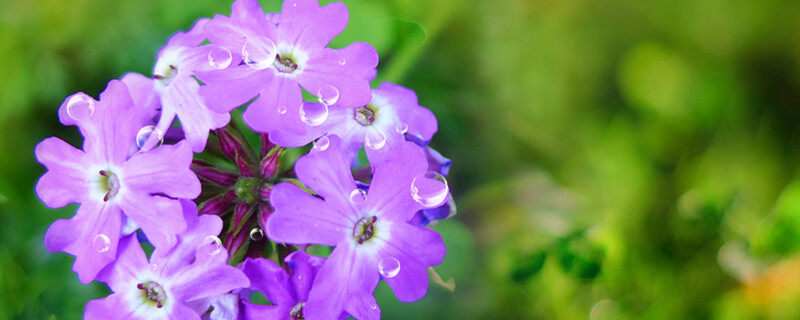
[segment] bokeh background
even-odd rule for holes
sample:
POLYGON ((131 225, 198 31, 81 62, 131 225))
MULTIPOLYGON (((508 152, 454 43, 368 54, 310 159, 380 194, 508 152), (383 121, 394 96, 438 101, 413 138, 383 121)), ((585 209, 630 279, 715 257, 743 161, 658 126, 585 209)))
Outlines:
MULTIPOLYGON (((376 292, 386 319, 797 319, 800 312, 800 44, 800 4, 794 0, 677 0, 673 1, 619 0, 482 0, 476 1, 412 0, 392 1, 344 0, 350 10, 350 24, 331 46, 340 47, 354 41, 369 41, 381 54, 378 83, 389 80, 417 90, 421 102, 438 116, 440 128, 431 145, 455 161, 448 179, 459 209, 457 218, 435 225, 448 246, 448 257, 436 270, 444 280, 452 278, 457 286, 453 292, 433 283, 426 298, 412 305, 398 302, 383 283, 376 292)), ((51 135, 79 144, 77 129, 60 126, 55 111, 64 97, 78 90, 96 96, 109 80, 133 70, 150 76, 155 53, 173 31, 188 29, 196 18, 230 13, 230 1, 0 0, 0 264, 2 268, 0 319, 79 319, 86 301, 105 295, 104 284, 80 285, 70 268, 73 258, 44 250, 43 233, 53 220, 74 214, 75 205, 55 211, 44 207, 33 195, 34 182, 45 170, 33 159, 34 144, 51 135)), ((261 0, 265 7, 278 10, 279 0, 261 0)))

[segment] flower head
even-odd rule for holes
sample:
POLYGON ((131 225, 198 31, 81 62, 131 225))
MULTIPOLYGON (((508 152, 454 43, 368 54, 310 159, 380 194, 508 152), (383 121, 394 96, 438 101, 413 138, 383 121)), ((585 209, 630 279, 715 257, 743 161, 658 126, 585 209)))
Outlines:
POLYGON ((288 272, 272 261, 262 258, 245 260, 241 266, 242 269, 251 281, 251 289, 263 292, 272 305, 261 305, 243 301, 243 319, 249 320, 262 319, 304 319, 304 311, 309 292, 316 276, 325 259, 320 257, 309 255, 302 251, 297 251, 288 255, 284 260, 288 268, 288 272))
POLYGON ((356 43, 341 49, 326 48, 329 42, 344 29, 349 18, 347 9, 343 3, 339 2, 320 7, 317 0, 290 0, 284 2, 282 11, 277 19, 274 15, 265 15, 258 2, 254 0, 238 0, 233 4, 231 17, 217 15, 206 27, 208 36, 213 45, 238 54, 243 64, 220 70, 199 73, 198 77, 207 84, 199 91, 209 105, 219 111, 229 111, 257 97, 243 114, 244 120, 255 131, 271 133, 281 131, 303 132, 302 88, 316 95, 327 105, 338 104, 353 109, 370 101, 369 82, 374 76, 378 60, 377 52, 370 44, 356 43))
MULTIPOLYGON (((419 105, 417 95, 410 89, 384 81, 380 87, 371 91, 372 100, 354 109, 332 106, 325 121, 319 124, 306 124, 304 132, 300 135, 289 131, 275 132, 271 137, 272 141, 279 145, 290 147, 302 146, 326 134, 339 136, 343 141, 343 150, 346 159, 352 159, 360 148, 365 147, 365 151, 376 161, 380 161, 391 153, 390 150, 404 142, 407 135, 415 137, 419 140, 426 142, 430 140, 437 130, 436 118, 431 111, 419 105)), ((324 108, 319 104, 306 102, 310 105, 318 105, 314 108, 324 108)))
MULTIPOLYGON (((156 129, 163 133, 171 126, 175 118, 179 120, 185 136, 194 152, 201 152, 205 147, 209 131, 223 126, 231 120, 228 112, 218 112, 206 105, 199 95, 200 84, 194 76, 198 72, 212 70, 217 67, 230 64, 232 58, 229 53, 215 51, 212 46, 199 46, 206 38, 202 31, 208 20, 200 19, 189 32, 179 32, 172 36, 158 54, 151 79, 135 73, 130 73, 123 76, 123 81, 133 88, 132 95, 137 103, 161 108, 161 112, 156 129)), ((155 143, 151 140, 146 142, 145 148, 149 148, 155 143)))
POLYGON ((197 216, 196 206, 190 201, 181 201, 182 211, 188 225, 187 230, 181 236, 177 245, 167 251, 157 246, 149 260, 133 235, 121 239, 117 260, 100 273, 97 279, 108 284, 113 293, 107 297, 90 301, 86 306, 83 319, 197 319, 208 310, 210 304, 208 300, 236 289, 249 286, 249 279, 238 269, 226 264, 227 252, 221 249, 216 236, 222 228, 222 222, 218 217, 210 215, 197 216))
POLYGON ((189 169, 192 153, 185 141, 174 145, 164 145, 145 152, 137 151, 136 138, 144 119, 135 107, 123 82, 113 79, 97 101, 81 93, 68 97, 59 112, 63 123, 77 125, 85 138, 82 151, 53 136, 36 145, 36 157, 48 170, 39 180, 36 186, 36 193, 47 206, 55 208, 72 203, 81 203, 74 218, 58 220, 51 225, 45 237, 45 245, 51 252, 64 251, 75 256, 76 260, 73 268, 82 282, 89 283, 101 269, 114 260, 123 222, 128 220, 140 228, 157 247, 168 248, 175 244, 177 234, 184 230, 186 225, 180 214, 178 198, 195 198, 200 192, 200 182, 189 169))
POLYGON ((343 311, 360 319, 377 319, 380 313, 372 293, 381 277, 386 281, 401 301, 410 302, 421 298, 427 291, 427 267, 440 264, 446 252, 441 237, 434 231, 407 223, 419 209, 439 206, 446 199, 437 194, 437 199, 419 199, 419 191, 442 187, 439 181, 424 181, 428 165, 421 148, 409 142, 400 144, 393 156, 375 165, 373 181, 366 193, 362 193, 351 176, 349 163, 339 151, 342 141, 333 135, 330 139, 330 147, 324 150, 316 150, 298 160, 295 167, 297 177, 320 197, 316 197, 291 184, 284 183, 274 186, 270 201, 275 210, 267 221, 267 233, 274 241, 302 244, 319 244, 335 246, 330 256, 318 273, 305 307, 308 317, 318 319, 336 319, 343 311))

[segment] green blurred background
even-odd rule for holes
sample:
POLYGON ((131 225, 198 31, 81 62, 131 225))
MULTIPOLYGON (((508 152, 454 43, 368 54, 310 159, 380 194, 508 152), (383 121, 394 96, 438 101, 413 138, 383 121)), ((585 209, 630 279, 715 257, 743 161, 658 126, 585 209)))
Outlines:
MULTIPOLYGON (((454 161, 449 181, 459 207, 458 217, 433 227, 443 234, 449 252, 444 264, 435 269, 444 280, 455 279, 454 292, 433 283, 426 298, 414 304, 399 303, 383 283, 376 292, 385 319, 797 319, 800 312, 800 140, 799 3, 795 0, 686 0, 666 1, 622 0, 391 1, 345 0, 352 20, 332 45, 339 48, 353 41, 370 41, 382 56, 375 85, 390 80, 416 90, 422 104, 435 112, 441 125, 432 145, 454 161)), ((42 234, 53 220, 74 214, 75 205, 59 210, 46 209, 35 197, 32 186, 44 170, 33 158, 33 145, 51 135, 79 144, 77 129, 59 126, 55 112, 69 93, 82 90, 96 97, 108 80, 133 70, 150 76, 155 53, 173 31, 188 29, 196 18, 230 13, 230 1, 0 0, 0 211, 1 319, 79 319, 86 301, 106 294, 103 284, 80 285, 71 270, 72 257, 45 252, 42 234)), ((278 10, 279 0, 261 0, 267 9, 278 10)))

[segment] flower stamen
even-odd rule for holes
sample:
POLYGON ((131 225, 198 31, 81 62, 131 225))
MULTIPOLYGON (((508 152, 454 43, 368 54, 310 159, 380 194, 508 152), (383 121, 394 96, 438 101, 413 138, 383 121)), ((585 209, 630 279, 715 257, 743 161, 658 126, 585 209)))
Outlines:
POLYGON ((357 221, 353 230, 353 236, 355 241, 360 245, 371 239, 375 233, 375 227, 374 225, 377 220, 377 216, 371 216, 369 217, 363 217, 357 221))
POLYGON ((369 104, 370 105, 363 106, 354 110, 354 118, 356 122, 363 126, 368 126, 372 124, 376 119, 378 108, 373 105, 369 104))
POLYGON ((148 281, 141 283, 137 284, 137 289, 144 291, 143 293, 144 297, 148 300, 156 303, 157 308, 162 308, 167 298, 165 291, 161 285, 153 281, 148 281))
POLYGON ((99 173, 101 177, 99 182, 102 190, 106 192, 103 201, 106 202, 111 199, 119 193, 120 189, 120 184, 119 179, 116 174, 108 170, 100 170, 99 173))
POLYGON ((277 54, 273 64, 276 70, 282 73, 291 73, 295 71, 298 67, 297 63, 295 62, 293 58, 287 55, 283 56, 277 54))

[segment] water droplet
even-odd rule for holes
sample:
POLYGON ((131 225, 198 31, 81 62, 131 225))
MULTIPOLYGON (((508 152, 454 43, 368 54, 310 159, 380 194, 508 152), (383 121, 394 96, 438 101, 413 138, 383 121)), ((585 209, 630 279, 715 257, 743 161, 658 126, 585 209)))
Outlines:
POLYGON ((271 66, 276 58, 276 46, 274 42, 268 38, 264 37, 254 37, 246 40, 242 48, 242 54, 244 62, 252 68, 260 70, 271 66))
POLYGON ((330 85, 326 85, 319 89, 316 95, 319 102, 330 106, 334 104, 338 101, 339 97, 339 90, 335 87, 330 85))
POLYGON ((232 55, 230 51, 226 48, 217 46, 212 46, 208 54, 208 62, 213 68, 218 69, 224 69, 228 67, 232 61, 232 55))
POLYGON ((93 242, 93 246, 97 252, 102 253, 107 252, 110 248, 110 244, 111 246, 110 240, 108 236, 104 234, 98 234, 94 237, 93 242))
POLYGON ((83 93, 79 93, 72 96, 69 100, 67 104, 67 112, 68 116, 75 120, 84 120, 89 118, 93 115, 95 108, 95 101, 91 97, 83 93))
POLYGON ((392 278, 396 276, 399 272, 401 268, 399 260, 393 257, 387 258, 382 258, 378 265, 379 273, 385 278, 392 278))
POLYGON ((406 123, 402 122, 398 122, 395 127, 396 131, 401 134, 405 134, 406 133, 408 129, 408 125, 406 123))
POLYGON ((370 308, 373 310, 377 310, 378 307, 377 304, 376 304, 372 303, 374 304, 370 304, 370 308))
POLYGON ((299 112, 301 120, 310 126, 317 126, 325 122, 328 117, 329 111, 327 105, 323 103, 314 103, 304 102, 300 107, 299 112))
POLYGON ((205 237, 202 244, 208 254, 212 255, 216 255, 217 254, 221 251, 222 247, 222 245, 221 240, 217 237, 212 235, 208 235, 210 236, 205 237))
POLYGON ((340 66, 341 65, 345 65, 346 63, 347 62, 343 59, 339 61, 340 66))
POLYGON ((156 272, 158 271, 158 267, 155 263, 151 263, 149 266, 151 270, 151 271, 156 272))
POLYGON ((320 137, 316 142, 315 140, 313 148, 319 151, 323 151, 327 149, 330 143, 329 139, 326 134, 326 136, 325 136, 320 137))
POLYGON ((140 129, 136 137, 136 141, 137 145, 140 149, 144 148, 147 143, 151 138, 156 139, 154 145, 150 148, 160 147, 163 143, 164 137, 164 133, 159 129, 152 125, 148 125, 140 129))
POLYGON ((384 134, 378 131, 373 131, 368 132, 365 138, 365 142, 366 146, 374 150, 378 150, 382 148, 386 143, 386 138, 384 134))
POLYGON ((295 3, 291 6, 296 7, 297 7, 297 3, 295 3))
POLYGON ((412 198, 426 208, 431 208, 441 205, 446 199, 449 192, 449 188, 446 180, 439 172, 429 171, 415 177, 412 182, 411 187, 412 198))
POLYGON ((264 235, 264 234, 261 228, 257 227, 252 229, 251 230, 249 236, 251 240, 256 241, 258 241, 262 239, 264 235))
POLYGON ((356 189, 355 189, 351 192, 349 197, 351 202, 354 204, 358 205, 364 203, 366 200, 367 195, 366 191, 358 188, 356 189))
POLYGON ((278 105, 277 112, 282 115, 286 113, 287 111, 287 110, 286 106, 280 105, 279 107, 278 105))

